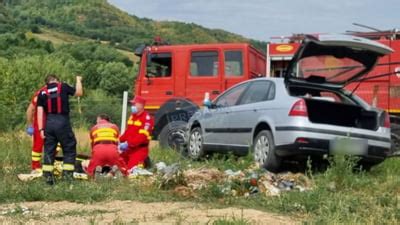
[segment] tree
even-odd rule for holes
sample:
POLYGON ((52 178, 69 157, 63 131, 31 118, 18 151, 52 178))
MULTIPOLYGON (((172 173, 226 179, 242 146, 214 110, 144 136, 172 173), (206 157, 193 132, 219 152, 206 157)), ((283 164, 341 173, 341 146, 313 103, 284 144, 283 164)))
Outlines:
POLYGON ((104 90, 111 94, 118 95, 116 96, 121 96, 123 91, 127 91, 131 89, 134 81, 133 79, 133 75, 130 71, 123 63, 117 62, 112 62, 110 63, 104 64, 99 67, 97 71, 101 78, 100 82, 99 87, 104 90))

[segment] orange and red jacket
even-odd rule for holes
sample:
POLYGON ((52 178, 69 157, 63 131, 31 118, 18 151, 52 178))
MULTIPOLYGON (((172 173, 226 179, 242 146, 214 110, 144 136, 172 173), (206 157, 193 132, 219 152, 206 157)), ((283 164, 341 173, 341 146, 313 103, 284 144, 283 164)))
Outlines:
POLYGON ((112 144, 113 143, 118 144, 119 130, 118 126, 105 120, 99 120, 101 121, 94 126, 93 126, 90 132, 90 136, 92 148, 95 144, 102 143, 108 143, 112 144))
POLYGON ((120 142, 127 142, 130 149, 142 146, 147 146, 151 139, 151 133, 153 129, 154 123, 154 121, 151 115, 146 112, 142 112, 140 115, 134 114, 131 115, 129 119, 127 124, 127 128, 123 135, 120 138, 120 142))

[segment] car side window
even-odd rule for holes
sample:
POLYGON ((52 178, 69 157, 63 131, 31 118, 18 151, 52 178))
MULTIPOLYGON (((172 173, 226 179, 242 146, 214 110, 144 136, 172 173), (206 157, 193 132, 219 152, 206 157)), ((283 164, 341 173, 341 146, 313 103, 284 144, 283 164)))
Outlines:
POLYGON ((273 82, 269 81, 256 81, 251 83, 249 87, 243 95, 239 103, 239 105, 243 104, 247 104, 260 102, 274 99, 275 95, 275 87, 273 82))
POLYGON ((172 67, 172 58, 171 53, 153 53, 151 56, 151 62, 147 68, 148 75, 151 77, 159 78, 164 77, 171 77, 172 67))
POLYGON ((219 65, 218 56, 218 51, 201 51, 197 52, 193 52, 191 55, 190 70, 190 75, 193 77, 198 77, 217 76, 218 74, 219 65))
POLYGON ((244 84, 240 85, 229 90, 218 98, 215 103, 218 107, 227 107, 236 105, 236 104, 248 86, 248 82, 244 84))

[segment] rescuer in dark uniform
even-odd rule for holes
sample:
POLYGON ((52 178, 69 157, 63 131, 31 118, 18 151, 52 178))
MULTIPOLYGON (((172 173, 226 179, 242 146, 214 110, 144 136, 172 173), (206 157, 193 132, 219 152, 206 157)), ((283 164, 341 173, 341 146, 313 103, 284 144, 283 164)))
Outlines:
POLYGON ((38 106, 37 110, 39 123, 38 126, 41 136, 44 140, 44 153, 42 170, 47 184, 54 184, 54 177, 53 173, 54 167, 54 159, 57 143, 60 143, 63 150, 63 178, 67 180, 72 180, 73 176, 76 153, 76 140, 70 124, 69 115, 70 108, 69 105, 69 96, 82 96, 83 92, 81 80, 81 76, 76 76, 76 88, 72 87, 68 84, 59 82, 56 75, 51 74, 46 77, 46 87, 44 87, 38 97, 38 106), (42 122, 45 116, 45 124, 42 122))

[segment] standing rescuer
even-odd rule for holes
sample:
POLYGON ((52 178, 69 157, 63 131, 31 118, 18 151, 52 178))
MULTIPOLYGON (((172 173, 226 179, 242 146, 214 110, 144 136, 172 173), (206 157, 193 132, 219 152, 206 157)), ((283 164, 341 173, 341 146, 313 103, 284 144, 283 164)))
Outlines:
POLYGON ((124 133, 120 138, 120 150, 124 152, 121 155, 125 161, 127 165, 128 170, 130 170, 136 166, 143 165, 149 153, 149 143, 151 139, 151 133, 153 129, 154 123, 152 116, 144 110, 145 103, 146 103, 145 99, 140 96, 136 96, 131 102, 132 105, 131 110, 132 113, 128 121, 127 125, 127 129, 124 133))
POLYGON ((32 136, 32 155, 31 166, 32 172, 30 173, 40 173, 41 171, 41 162, 43 149, 44 141, 41 136, 40 133, 38 126, 37 111, 37 104, 38 96, 45 87, 41 87, 38 91, 37 90, 33 96, 29 105, 26 112, 26 116, 28 125, 28 127, 26 131, 28 135, 32 136))
POLYGON ((60 143, 63 151, 63 177, 68 180, 72 180, 75 162, 76 152, 76 140, 70 124, 69 113, 70 109, 69 104, 69 96, 74 96, 78 97, 83 95, 83 90, 80 76, 76 76, 76 87, 74 88, 65 83, 60 83, 56 75, 51 74, 46 77, 46 86, 41 92, 38 97, 38 104, 37 108, 38 118, 38 126, 41 136, 44 140, 44 156, 42 170, 47 184, 54 184, 54 177, 53 173, 54 167, 54 157, 58 142, 60 143), (45 124, 43 123, 43 119, 46 114, 45 124))

